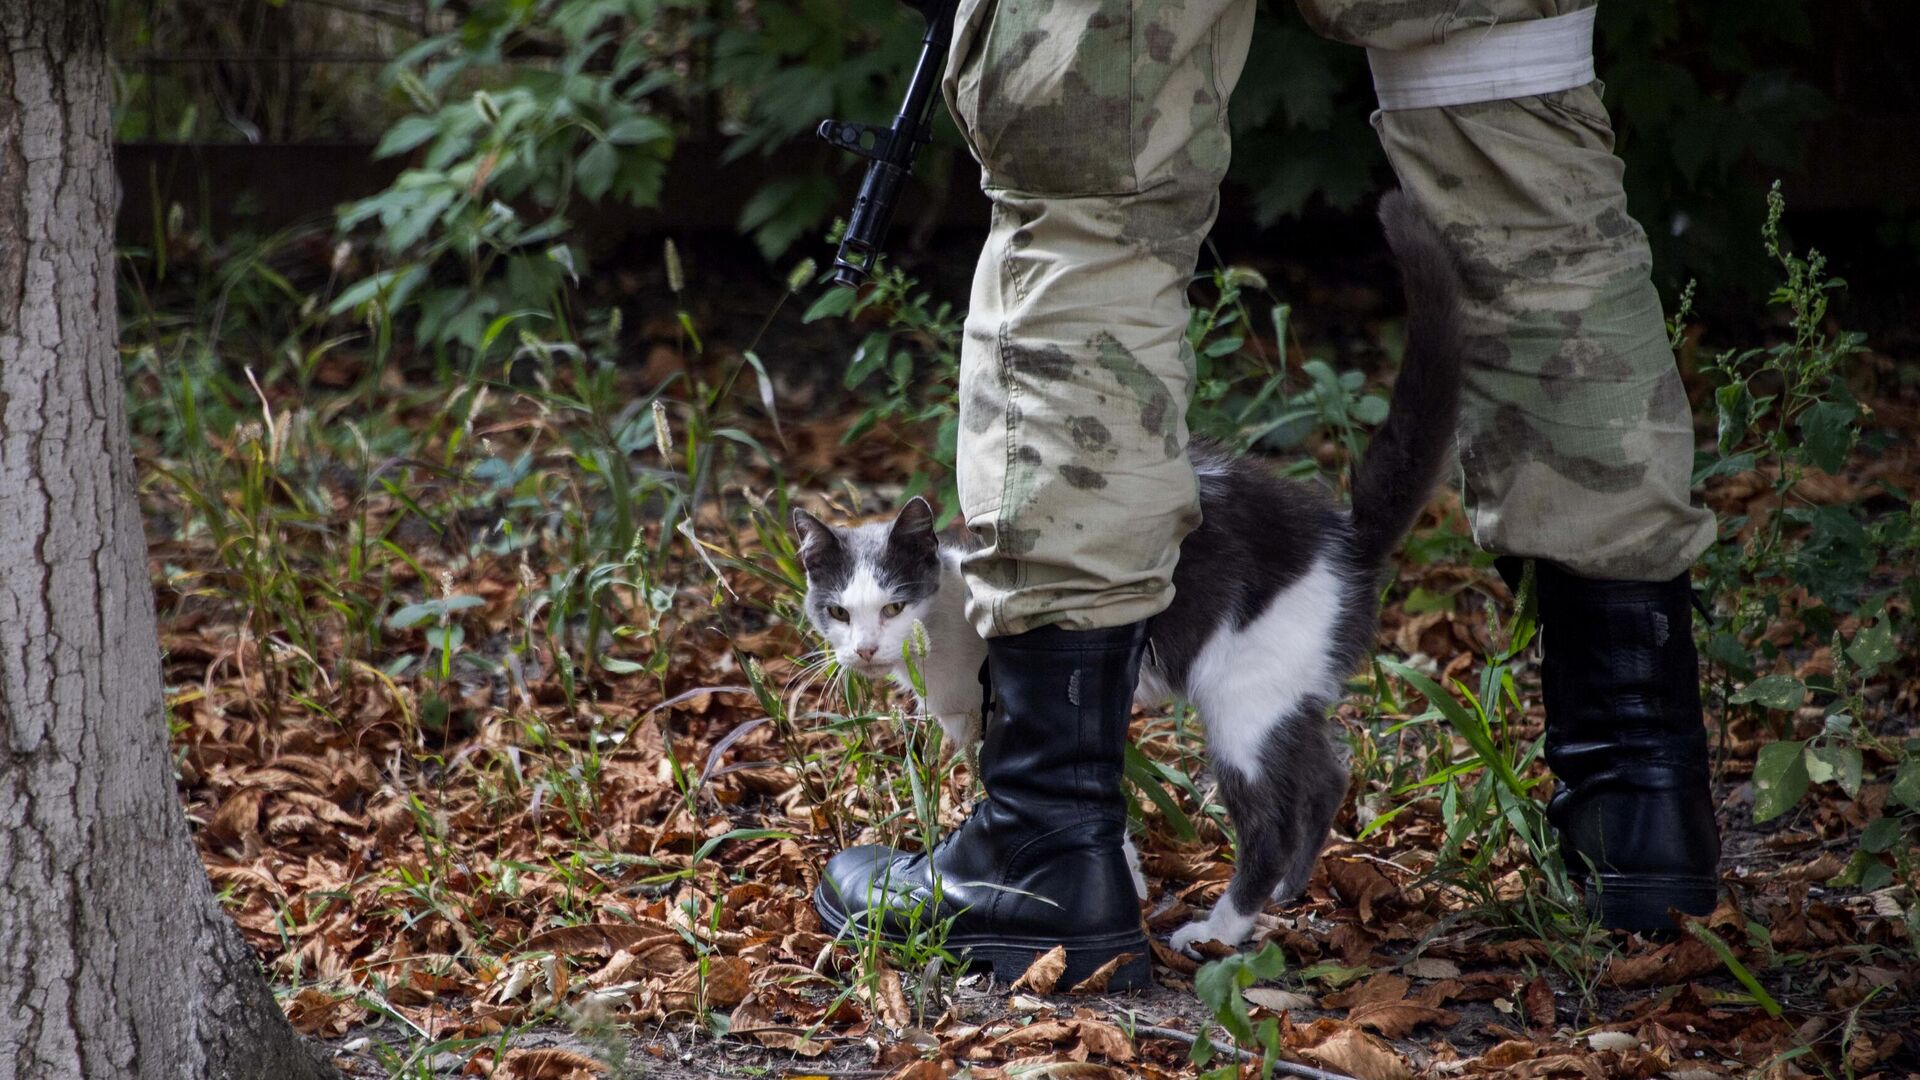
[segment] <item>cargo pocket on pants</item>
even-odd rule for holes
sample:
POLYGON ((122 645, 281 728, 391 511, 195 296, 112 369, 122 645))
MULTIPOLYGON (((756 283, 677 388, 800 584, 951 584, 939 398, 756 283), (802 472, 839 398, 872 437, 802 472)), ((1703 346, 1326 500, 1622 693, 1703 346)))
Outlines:
POLYGON ((958 123, 987 175, 987 185, 1040 195, 1063 196, 1131 193, 1137 190, 1133 123, 1134 13, 1132 0, 1096 0, 1089 4, 1027 0, 981 0, 956 36, 955 69, 948 98, 958 123))

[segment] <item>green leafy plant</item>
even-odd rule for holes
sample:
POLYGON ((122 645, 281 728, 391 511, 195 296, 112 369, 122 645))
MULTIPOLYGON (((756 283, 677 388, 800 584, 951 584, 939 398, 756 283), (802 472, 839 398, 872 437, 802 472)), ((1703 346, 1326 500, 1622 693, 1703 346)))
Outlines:
POLYGON ((1912 862, 1895 852, 1901 840, 1913 843, 1912 797, 1920 796, 1920 769, 1911 740, 1882 738, 1869 723, 1868 684, 1902 658, 1918 586, 1913 577, 1888 577, 1885 568, 1911 564, 1917 551, 1912 506, 1905 492, 1886 492, 1905 509, 1876 513, 1860 495, 1815 500, 1805 489, 1810 478, 1841 473, 1859 440, 1880 440, 1848 384, 1854 361, 1866 351, 1861 334, 1829 331, 1832 298, 1846 283, 1829 275, 1821 253, 1796 254, 1781 235, 1785 201, 1777 182, 1770 191, 1762 245, 1781 275, 1770 302, 1786 311, 1787 337, 1772 347, 1726 351, 1701 362, 1715 384, 1716 443, 1696 467, 1696 483, 1740 475, 1765 479, 1765 498, 1749 501, 1760 510, 1723 518, 1722 541, 1705 555, 1707 593, 1721 616, 1703 640, 1702 653, 1719 669, 1724 703, 1765 716, 1778 738, 1760 748, 1753 772, 1755 821, 1768 821, 1793 811, 1814 785, 1831 783, 1852 799, 1876 773, 1873 761, 1891 763, 1894 783, 1907 776, 1907 788, 1889 801, 1897 812, 1871 824, 1839 882, 1878 890, 1899 879, 1913 896, 1912 862), (1803 675, 1779 667, 1824 645, 1829 672, 1803 675), (1796 720, 1810 704, 1819 713, 1818 727, 1805 733, 1796 720))
MULTIPOLYGON (((1270 1078, 1281 1057, 1282 1043, 1278 1019, 1270 1016, 1255 1025, 1251 1019, 1244 991, 1259 982, 1274 980, 1286 971, 1286 959, 1279 946, 1269 940, 1257 952, 1239 953, 1204 964, 1194 975, 1194 992, 1212 1013, 1212 1022, 1244 1051, 1260 1055, 1260 1077, 1270 1078)), ((1211 1027, 1203 1027, 1191 1047, 1189 1060, 1202 1071, 1201 1080, 1231 1080, 1242 1075, 1237 1061, 1208 1070, 1217 1052, 1211 1027)))
POLYGON ((651 99, 671 78, 647 66, 652 54, 628 28, 658 12, 649 0, 494 0, 477 6, 457 30, 426 39, 398 60, 388 76, 417 109, 389 129, 375 153, 382 158, 418 152, 418 161, 382 192, 342 208, 342 230, 376 222, 387 264, 337 296, 331 312, 415 309, 418 337, 431 346, 454 342, 479 355, 500 339, 501 319, 541 310, 563 324, 569 315, 562 286, 583 271, 582 256, 564 237, 574 198, 648 206, 656 202, 674 143, 674 126, 651 99), (557 32, 560 56, 550 64, 512 64, 506 79, 488 78, 488 88, 465 91, 469 74, 511 62, 508 46, 535 25, 557 32))

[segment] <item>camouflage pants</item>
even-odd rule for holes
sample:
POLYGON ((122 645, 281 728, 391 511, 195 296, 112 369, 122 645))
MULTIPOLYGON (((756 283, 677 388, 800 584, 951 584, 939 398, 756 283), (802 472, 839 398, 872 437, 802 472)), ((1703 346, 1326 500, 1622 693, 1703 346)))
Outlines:
MULTIPOLYGON (((1183 419, 1194 363, 1185 341, 1187 282, 1214 214, 1229 151, 1224 109, 1249 47, 1253 0, 965 0, 944 88, 994 204, 991 231, 976 270, 963 347, 959 485, 963 514, 982 545, 968 563, 974 623, 990 636, 1039 626, 1106 627, 1152 616, 1167 605, 1179 543, 1199 517, 1183 419)), ((1714 537, 1711 516, 1688 502, 1692 439, 1689 411, 1666 341, 1643 233, 1627 215, 1609 124, 1594 86, 1539 97, 1376 114, 1375 125, 1402 185, 1459 247, 1469 266, 1471 355, 1459 437, 1469 512, 1477 542, 1499 553, 1551 559, 1587 576, 1658 580, 1680 573, 1714 537)), ((1474 27, 1559 14, 1594 0, 1469 0, 1433 6, 1380 0, 1298 0, 1321 34, 1372 48, 1413 48, 1474 27)))

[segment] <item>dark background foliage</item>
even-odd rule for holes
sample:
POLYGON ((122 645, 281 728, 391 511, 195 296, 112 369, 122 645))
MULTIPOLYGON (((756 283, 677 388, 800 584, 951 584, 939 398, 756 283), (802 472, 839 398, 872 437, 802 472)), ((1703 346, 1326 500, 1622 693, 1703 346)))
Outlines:
MULTIPOLYGON (((123 141, 139 143, 333 143, 348 158, 399 123, 412 135, 387 146, 415 151, 459 121, 472 88, 511 82, 542 98, 586 89, 625 114, 657 117, 675 138, 618 155, 623 177, 637 168, 645 182, 592 183, 575 217, 604 202, 643 210, 660 203, 659 167, 691 197, 673 200, 676 226, 726 223, 747 234, 770 260, 816 238, 831 221, 852 182, 853 166, 807 136, 823 116, 879 120, 890 114, 917 41, 918 18, 893 0, 115 0, 123 141)), ((1784 176, 1798 234, 1833 253, 1871 330, 1903 315, 1920 245, 1920 218, 1910 178, 1920 166, 1920 82, 1907 58, 1920 26, 1914 5, 1876 0, 1725 0, 1613 3, 1601 5, 1599 55, 1634 212, 1653 238, 1659 282, 1669 295, 1698 278, 1705 311, 1765 280, 1764 256, 1749 240, 1767 182, 1784 176)), ((1265 248, 1372 242, 1360 213, 1391 178, 1366 120, 1373 104, 1363 52, 1317 38, 1285 1, 1262 4, 1250 64, 1235 99, 1236 157, 1225 215, 1265 229, 1232 231, 1265 248)), ((943 117, 940 148, 922 164, 918 205, 904 209, 907 251, 943 225, 967 227, 980 219, 972 173, 943 117)), ((338 190, 316 183, 309 206, 253 192, 201 192, 209 207, 325 208, 325 197, 371 194, 394 170, 361 172, 357 156, 338 190)), ((603 149, 580 171, 593 181, 616 156, 603 149)), ((660 226, 648 216, 600 232, 660 226)))

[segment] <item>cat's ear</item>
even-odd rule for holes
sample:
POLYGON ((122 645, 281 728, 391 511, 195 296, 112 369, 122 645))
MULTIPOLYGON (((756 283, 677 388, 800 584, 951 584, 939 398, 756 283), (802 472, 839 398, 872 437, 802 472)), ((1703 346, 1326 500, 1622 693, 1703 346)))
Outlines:
POLYGON ((888 535, 888 548, 920 558, 932 559, 937 552, 937 540, 934 530, 934 516, 930 505, 924 498, 914 497, 898 512, 888 535))
POLYGON ((897 514, 889 534, 889 543, 902 543, 917 546, 931 546, 935 545, 934 516, 931 506, 924 497, 915 496, 897 514))
POLYGON ((798 553, 803 565, 811 570, 821 558, 839 548, 840 540, 831 528, 812 514, 796 506, 792 511, 790 519, 794 534, 800 541, 798 553))

